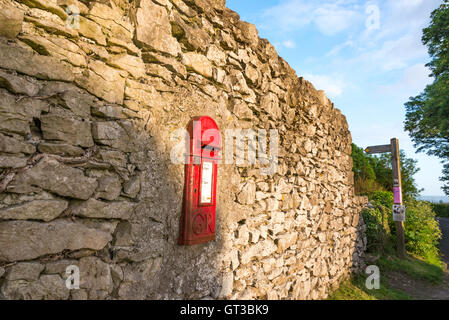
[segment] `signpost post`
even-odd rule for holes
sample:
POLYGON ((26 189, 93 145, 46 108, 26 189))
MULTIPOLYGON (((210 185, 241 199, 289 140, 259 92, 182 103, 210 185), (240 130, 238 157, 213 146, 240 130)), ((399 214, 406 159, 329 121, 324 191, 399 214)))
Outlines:
POLYGON ((373 146, 366 148, 365 150, 368 154, 385 153, 390 152, 392 155, 393 186, 394 199, 393 214, 393 219, 396 225, 397 251, 400 258, 405 258, 405 235, 404 231, 405 211, 405 207, 403 206, 402 195, 402 186, 400 164, 399 141, 394 137, 389 145, 373 146))

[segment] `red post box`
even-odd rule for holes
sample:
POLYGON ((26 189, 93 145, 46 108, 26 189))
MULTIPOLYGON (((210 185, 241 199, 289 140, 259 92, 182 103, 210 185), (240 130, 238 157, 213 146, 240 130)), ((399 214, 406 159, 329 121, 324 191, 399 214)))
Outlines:
POLYGON ((189 124, 188 131, 190 135, 188 153, 186 156, 185 173, 185 184, 183 202, 183 209, 180 222, 180 234, 178 242, 179 245, 193 245, 207 242, 215 239, 216 198, 217 176, 217 162, 222 159, 220 156, 222 148, 221 141, 221 136, 217 125, 211 117, 205 116, 193 118, 189 124))

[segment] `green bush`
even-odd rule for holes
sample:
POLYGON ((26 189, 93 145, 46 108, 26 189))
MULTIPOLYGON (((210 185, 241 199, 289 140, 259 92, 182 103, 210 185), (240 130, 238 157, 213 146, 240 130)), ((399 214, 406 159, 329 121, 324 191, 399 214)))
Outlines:
POLYGON ((374 253, 383 251, 390 236, 390 226, 389 217, 393 203, 393 194, 390 192, 377 191, 379 192, 374 192, 369 196, 371 206, 362 211, 362 215, 366 225, 367 251, 374 253))
MULTIPOLYGON (((432 207, 429 203, 411 199, 407 199, 406 206, 405 236, 406 248, 408 252, 422 258, 426 261, 436 264, 440 264, 438 245, 438 241, 441 237, 441 232, 432 207)), ((373 253, 383 253, 388 243, 395 243, 395 223, 392 218, 392 209, 394 201, 393 193, 380 191, 372 193, 369 197, 370 201, 370 207, 363 210, 362 213, 366 226, 367 246, 367 251, 373 253)))
POLYGON ((405 233, 406 249, 410 252, 430 262, 439 261, 439 257, 438 242, 441 237, 441 232, 438 223, 435 218, 436 217, 431 204, 422 201, 410 200, 407 203, 406 214, 405 233))
POLYGON ((390 210, 392 210, 392 209, 394 202, 394 196, 392 192, 391 192, 380 191, 372 193, 369 197, 370 201, 374 202, 377 205, 379 205, 390 210))
POLYGON ((449 204, 432 204, 433 209, 436 215, 436 216, 441 217, 449 217, 449 204))

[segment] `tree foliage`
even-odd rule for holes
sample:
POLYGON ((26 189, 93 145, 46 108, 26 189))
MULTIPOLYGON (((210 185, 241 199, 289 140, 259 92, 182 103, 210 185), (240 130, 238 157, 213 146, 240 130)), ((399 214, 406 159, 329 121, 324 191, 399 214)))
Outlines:
MULTIPOLYGON (((439 257, 438 242, 442 235, 431 204, 427 202, 417 201, 412 198, 408 198, 405 203, 406 207, 405 238, 405 242, 407 251, 424 259, 425 261, 439 264, 439 257)), ((393 219, 392 208, 394 201, 392 192, 378 191, 369 194, 370 205, 361 212, 366 225, 367 251, 373 253, 382 253, 387 250, 389 245, 395 242, 396 230, 396 225, 393 219)))
POLYGON ((419 151, 427 152, 427 154, 436 156, 442 159, 445 164, 442 180, 445 184, 443 189, 445 193, 449 195, 449 0, 444 0, 440 7, 432 12, 430 25, 423 30, 422 42, 428 47, 428 51, 432 60, 426 65, 431 71, 431 75, 434 79, 433 83, 427 86, 421 94, 415 97, 411 97, 409 101, 405 104, 406 108, 406 115, 405 128, 409 133, 419 151))
MULTIPOLYGON (((393 178, 391 158, 391 154, 384 154, 379 157, 366 154, 363 149, 353 144, 352 153, 354 177, 356 188, 356 193, 361 194, 369 194, 376 191, 393 191, 393 178)), ((421 190, 419 190, 414 179, 414 175, 420 170, 417 166, 417 161, 406 156, 405 152, 401 149, 400 154, 403 192, 405 197, 415 198, 421 190)))

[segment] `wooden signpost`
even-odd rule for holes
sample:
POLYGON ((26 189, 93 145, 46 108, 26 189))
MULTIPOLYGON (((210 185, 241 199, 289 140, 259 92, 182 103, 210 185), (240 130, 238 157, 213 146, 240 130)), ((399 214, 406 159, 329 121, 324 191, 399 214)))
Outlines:
POLYGON ((405 259, 405 236, 404 232, 405 210, 405 206, 403 206, 402 195, 402 182, 401 177, 400 162, 399 143, 398 139, 394 138, 391 141, 390 145, 372 146, 365 149, 368 154, 385 153, 390 152, 392 155, 393 186, 394 199, 393 214, 393 219, 396 225, 396 230, 397 246, 398 256, 405 259))

